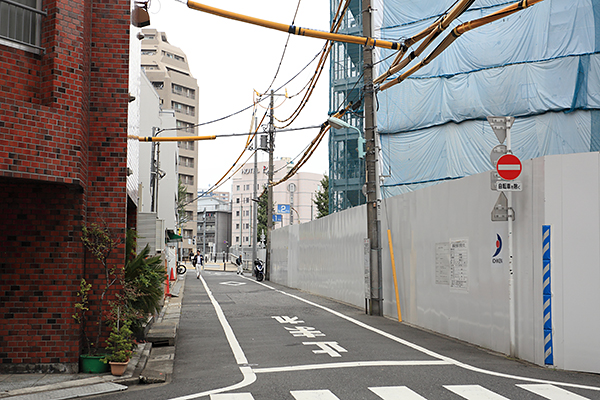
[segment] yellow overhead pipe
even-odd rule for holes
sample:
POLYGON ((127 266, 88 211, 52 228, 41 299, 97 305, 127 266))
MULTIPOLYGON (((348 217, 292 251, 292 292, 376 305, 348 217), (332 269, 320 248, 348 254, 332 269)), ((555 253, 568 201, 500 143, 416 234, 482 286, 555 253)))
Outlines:
POLYGON ((296 35, 305 36, 333 41, 385 48, 395 50, 400 49, 402 43, 388 41, 365 37, 340 34, 316 30, 307 29, 261 19, 240 14, 220 9, 202 4, 189 0, 186 5, 192 9, 218 16, 247 23, 281 31, 296 35))
MULTIPOLYGON (((417 35, 418 38, 426 32, 427 32, 427 39, 414 51, 406 58, 402 60, 405 52, 399 52, 399 53, 387 72, 375 79, 373 83, 378 84, 384 81, 385 79, 403 69, 410 62, 421 54, 450 24, 452 22, 461 15, 473 4, 475 0, 460 0, 457 4, 439 23, 431 25, 431 26, 417 35)), ((408 41, 405 41, 405 46, 411 46, 412 44, 407 44, 408 41)))
POLYGON ((464 33, 505 17, 541 2, 542 0, 521 0, 498 11, 478 19, 466 22, 454 28, 431 53, 420 62, 399 76, 385 83, 378 88, 381 92, 401 82, 420 69, 425 66, 440 54, 459 37, 464 33))
POLYGON ((145 137, 133 135, 128 135, 128 138, 137 140, 141 142, 171 142, 188 141, 211 140, 216 139, 216 135, 204 136, 188 136, 166 137, 145 137))

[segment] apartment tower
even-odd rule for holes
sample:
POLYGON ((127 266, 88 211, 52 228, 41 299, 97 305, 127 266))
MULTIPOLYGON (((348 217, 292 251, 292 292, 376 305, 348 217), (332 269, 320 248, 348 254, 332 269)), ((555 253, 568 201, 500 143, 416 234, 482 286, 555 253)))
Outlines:
MULTIPOLYGON (((164 136, 189 136, 196 135, 196 125, 198 121, 198 87, 196 79, 191 74, 185 53, 180 49, 170 44, 167 39, 166 33, 151 29, 143 29, 141 57, 142 68, 161 98, 162 110, 171 109, 175 111, 177 131, 167 131, 158 134, 164 136)), ((198 145, 195 141, 179 142, 178 172, 180 180, 186 188, 186 202, 189 202, 185 209, 185 222, 180 225, 183 238, 181 254, 185 257, 196 248, 195 242, 197 238, 196 211, 196 199, 198 175, 197 165, 198 153, 198 145)), ((140 132, 144 136, 150 136, 153 132, 140 132)))

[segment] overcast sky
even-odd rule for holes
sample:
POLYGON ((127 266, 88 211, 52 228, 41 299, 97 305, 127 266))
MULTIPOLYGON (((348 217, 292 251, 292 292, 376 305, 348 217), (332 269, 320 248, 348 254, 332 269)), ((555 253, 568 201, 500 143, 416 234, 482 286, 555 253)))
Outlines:
MULTIPOLYGON (((263 93, 269 88, 280 62, 289 34, 222 18, 190 9, 186 5, 174 0, 152 0, 150 8, 151 28, 166 32, 169 43, 182 49, 187 56, 191 71, 199 85, 199 123, 208 122, 232 114, 253 104, 253 90, 263 93)), ((259 18, 291 25, 299 2, 300 6, 294 25, 302 27, 329 31, 329 1, 323 0, 200 0, 199 3, 259 18)), ((245 137, 199 141, 199 189, 214 185, 235 161, 243 149, 245 137)), ((304 68, 324 46, 325 40, 293 36, 289 40, 285 56, 273 88, 277 90, 304 68)), ((329 60, 308 104, 290 128, 296 128, 319 125, 327 119, 328 103, 329 60)), ((316 135, 319 129, 277 133, 275 141, 275 158, 298 156, 316 135)), ((198 130, 199 135, 242 133, 249 132, 252 116, 252 108, 242 113, 219 122, 202 126, 198 130)), ((311 159, 300 171, 305 172, 328 173, 328 143, 326 137, 311 159)), ((316 59, 304 72, 276 93, 294 95, 304 87, 315 71, 317 64, 316 59)), ((298 106, 302 95, 289 99, 279 96, 275 100, 275 118, 287 119, 298 106)), ((220 191, 230 191, 230 181, 221 186, 220 191)), ((261 152, 259 162, 268 160, 267 153, 261 152)), ((266 110, 259 106, 258 110, 259 120, 266 110)), ((251 153, 247 152, 240 162, 246 161, 251 153)), ((263 101, 262 105, 266 107, 269 101, 263 101)))

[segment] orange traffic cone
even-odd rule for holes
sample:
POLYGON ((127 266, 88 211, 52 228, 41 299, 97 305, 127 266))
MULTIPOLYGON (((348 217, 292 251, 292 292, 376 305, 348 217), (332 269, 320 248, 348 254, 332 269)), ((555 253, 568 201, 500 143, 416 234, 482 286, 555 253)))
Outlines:
POLYGON ((175 275, 175 273, 173 268, 171 268, 170 279, 172 281, 176 280, 174 273, 175 275))

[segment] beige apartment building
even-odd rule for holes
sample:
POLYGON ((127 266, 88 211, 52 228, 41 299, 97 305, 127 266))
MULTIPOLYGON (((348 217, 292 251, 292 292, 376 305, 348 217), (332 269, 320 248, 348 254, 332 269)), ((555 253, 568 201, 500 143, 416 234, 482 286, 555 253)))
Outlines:
MULTIPOLYGON (((195 126, 198 122, 198 87, 196 79, 191 75, 186 55, 181 49, 170 44, 167 39, 166 33, 151 29, 142 29, 144 37, 141 42, 141 57, 142 69, 156 90, 160 97, 163 110, 171 109, 175 111, 176 127, 181 129, 177 131, 168 131, 160 134, 170 136, 189 136, 198 134, 195 126)), ((197 142, 178 142, 179 151, 178 162, 178 170, 179 178, 186 188, 186 200, 190 202, 186 208, 186 221, 181 227, 181 234, 183 238, 181 255, 186 256, 196 247, 194 243, 197 239, 196 206, 194 200, 197 192, 198 170, 198 149, 197 142)), ((142 136, 150 136, 153 132, 142 132, 142 136)))
MULTIPOLYGON (((292 224, 298 224, 310 221, 316 217, 316 209, 313 203, 314 195, 320 188, 320 182, 325 175, 309 172, 299 172, 288 180, 274 187, 273 191, 274 213, 280 220, 274 223, 275 229, 292 224), (284 212, 278 212, 281 208, 284 212)), ((232 178, 231 200, 232 204, 232 219, 231 240, 233 249, 239 249, 241 245, 245 249, 252 247, 253 242, 252 238, 257 236, 251 232, 252 226, 252 212, 257 203, 251 200, 253 196, 254 172, 254 164, 250 162, 240 169, 232 178)), ((290 158, 282 158, 274 161, 274 181, 276 182, 283 178, 293 166, 290 162, 290 158)), ((257 162, 257 195, 260 195, 268 180, 268 162, 257 162)))

